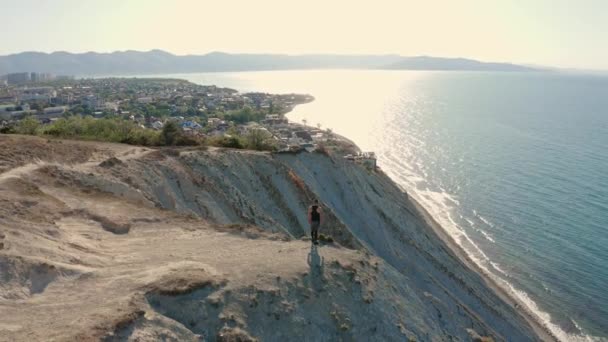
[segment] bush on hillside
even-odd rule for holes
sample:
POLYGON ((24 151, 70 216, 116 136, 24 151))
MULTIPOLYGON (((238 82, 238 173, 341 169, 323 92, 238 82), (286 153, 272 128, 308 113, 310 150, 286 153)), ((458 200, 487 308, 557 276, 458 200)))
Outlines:
POLYGON ((12 134, 16 133, 13 126, 4 126, 0 127, 0 134, 12 134))
POLYGON ((122 142, 128 144, 134 145, 153 146, 160 146, 160 133, 156 131, 145 129, 140 129, 138 130, 134 130, 130 132, 127 136, 122 142))
POLYGON ((161 132, 161 141, 162 145, 170 146, 174 145, 180 137, 181 133, 180 127, 174 121, 168 121, 164 126, 161 132))
POLYGON ((161 132, 141 127, 135 122, 118 118, 111 118, 95 119, 91 117, 72 116, 67 118, 62 118, 50 124, 41 126, 36 119, 26 119, 21 121, 15 128, 15 133, 28 134, 49 135, 60 138, 70 138, 121 143, 125 143, 134 145, 153 146, 172 146, 174 145, 185 146, 200 145, 200 141, 192 137, 184 135, 181 129, 176 123, 172 122, 167 123, 161 132))
POLYGON ((334 241, 333 237, 332 237, 328 235, 327 236, 323 234, 319 234, 319 240, 322 242, 331 243, 335 242, 334 241))
POLYGON ((37 132, 40 126, 40 121, 32 117, 27 117, 22 120, 15 126, 14 131, 18 134, 35 135, 37 132))
POLYGON ((241 109, 229 111, 220 115, 224 120, 228 121, 232 121, 238 124, 244 124, 251 121, 258 122, 264 118, 266 114, 264 111, 254 109, 248 106, 246 106, 241 109))
POLYGON ((272 135, 268 131, 261 129, 250 129, 244 137, 245 143, 246 148, 255 150, 264 151, 272 151, 276 150, 276 143, 272 135))
POLYGON ((150 134, 133 122, 114 118, 95 119, 91 117, 86 117, 74 116, 67 118, 62 118, 51 124, 43 126, 38 133, 41 134, 64 138, 76 138, 88 140, 93 140, 122 143, 120 142, 141 141, 151 145, 155 143, 152 138, 153 134, 150 134), (142 138, 145 134, 148 138, 142 138))
POLYGON ((207 141, 208 145, 218 147, 220 147, 242 149, 245 147, 239 138, 234 136, 217 136, 211 138, 207 141))
POLYGON ((178 137, 175 142, 176 147, 177 146, 195 146, 204 144, 204 139, 200 138, 197 138, 192 136, 186 135, 182 133, 178 137))

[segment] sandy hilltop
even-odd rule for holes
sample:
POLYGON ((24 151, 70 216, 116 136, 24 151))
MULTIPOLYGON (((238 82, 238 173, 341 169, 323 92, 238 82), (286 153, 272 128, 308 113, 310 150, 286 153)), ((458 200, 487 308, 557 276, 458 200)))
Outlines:
POLYGON ((201 341, 342 341, 549 341, 549 337, 481 276, 435 227, 431 218, 384 174, 324 153, 283 154, 211 148, 156 149, 116 144, 71 141, 0 135, 0 341, 201 341), (334 240, 313 248, 307 238, 305 209, 314 197, 324 204, 327 220, 321 232, 334 240))

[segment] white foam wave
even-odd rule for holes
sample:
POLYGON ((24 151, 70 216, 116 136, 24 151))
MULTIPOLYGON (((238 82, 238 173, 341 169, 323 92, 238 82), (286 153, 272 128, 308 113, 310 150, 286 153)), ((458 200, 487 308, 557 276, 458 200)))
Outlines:
POLYGON ((508 277, 510 275, 507 272, 500 267, 500 264, 492 261, 490 261, 490 264, 494 269, 503 274, 503 275, 508 277))
POLYGON ((493 243, 497 243, 496 242, 492 236, 483 230, 479 229, 478 231, 488 240, 493 243))
POLYGON ((491 227, 495 227, 494 224, 489 221, 482 216, 478 214, 475 212, 476 217, 480 219, 480 220, 486 224, 491 227))

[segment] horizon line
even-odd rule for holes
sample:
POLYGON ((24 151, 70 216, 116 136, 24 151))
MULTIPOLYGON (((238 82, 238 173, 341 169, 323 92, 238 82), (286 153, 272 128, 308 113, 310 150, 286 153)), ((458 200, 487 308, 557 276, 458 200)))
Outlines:
POLYGON ((574 67, 556 66, 533 63, 506 61, 490 61, 473 57, 455 56, 451 57, 422 54, 406 55, 398 53, 389 52, 385 53, 355 53, 323 52, 306 53, 272 52, 231 52, 216 50, 212 50, 208 52, 180 54, 159 48, 153 48, 147 50, 125 49, 126 50, 95 51, 91 50, 78 52, 65 50, 55 50, 50 52, 46 51, 28 50, 3 54, 0 57, 7 57, 30 53, 48 55, 63 53, 75 55, 84 54, 94 54, 107 55, 119 53, 135 52, 140 53, 160 52, 169 54, 176 57, 203 56, 213 54, 240 55, 265 55, 294 57, 315 56, 365 57, 380 56, 391 56, 407 58, 437 58, 455 60, 467 60, 485 63, 510 64, 510 65, 541 69, 552 71, 570 71, 607 73, 608 69, 598 69, 579 67, 574 67))
POLYGON ((392 52, 380 53, 352 53, 330 52, 308 52, 300 53, 278 52, 231 52, 216 50, 212 50, 208 52, 196 53, 189 53, 181 54, 158 48, 143 50, 138 50, 134 49, 99 51, 90 50, 78 52, 65 50, 55 50, 50 52, 46 51, 32 50, 25 50, 18 52, 7 53, 0 55, 0 57, 5 57, 27 53, 47 54, 47 55, 59 53, 76 54, 108 54, 132 52, 148 53, 153 52, 161 52, 180 57, 189 56, 200 56, 212 54, 245 55, 273 55, 297 57, 300 56, 348 56, 352 57, 363 56, 392 56, 410 58, 417 57, 470 60, 485 63, 497 63, 550 68, 560 68, 558 67, 551 67, 540 64, 506 61, 489 61, 473 57, 453 56, 448 57, 426 54, 425 53, 419 54, 406 55, 392 52))

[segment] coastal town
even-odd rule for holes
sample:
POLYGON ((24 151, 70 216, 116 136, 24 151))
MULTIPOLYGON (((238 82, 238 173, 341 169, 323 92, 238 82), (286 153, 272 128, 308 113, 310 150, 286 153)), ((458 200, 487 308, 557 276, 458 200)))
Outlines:
POLYGON ((0 129, 8 130, 19 125, 22 120, 36 120, 41 126, 54 124, 60 120, 72 117, 87 117, 99 120, 108 118, 127 121, 147 130, 161 131, 169 123, 177 124, 183 134, 195 138, 216 138, 230 139, 236 136, 245 136, 254 130, 272 138, 271 150, 281 153, 313 152, 329 145, 348 146, 341 155, 346 160, 361 164, 372 169, 376 169, 376 157, 372 152, 360 153, 351 142, 328 129, 321 129, 321 125, 312 126, 288 121, 285 115, 297 105, 314 101, 312 95, 292 94, 272 94, 257 92, 241 93, 234 89, 218 87, 213 85, 205 86, 178 79, 144 78, 102 78, 76 79, 66 76, 56 77, 49 74, 29 73, 4 75, 0 91, 0 129))

